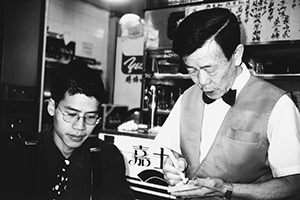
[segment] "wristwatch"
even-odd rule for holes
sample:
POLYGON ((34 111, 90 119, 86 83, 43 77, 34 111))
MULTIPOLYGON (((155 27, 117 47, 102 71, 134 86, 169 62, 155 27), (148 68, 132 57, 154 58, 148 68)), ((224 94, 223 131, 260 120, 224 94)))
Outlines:
POLYGON ((233 185, 231 183, 225 182, 226 184, 226 191, 224 195, 224 199, 229 200, 231 200, 232 195, 233 191, 233 185))

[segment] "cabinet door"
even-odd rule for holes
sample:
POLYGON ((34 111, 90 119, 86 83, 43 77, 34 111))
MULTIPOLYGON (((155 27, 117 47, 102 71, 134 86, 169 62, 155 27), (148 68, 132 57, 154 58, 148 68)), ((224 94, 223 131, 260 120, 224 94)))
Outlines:
POLYGON ((38 73, 40 68, 41 68, 42 58, 41 54, 42 50, 44 16, 45 8, 44 9, 45 4, 43 0, 5 0, 1 3, 4 4, 4 16, 3 24, 4 28, 3 39, 3 51, 1 75, 1 84, 29 86, 37 86, 37 83, 39 75, 38 73))

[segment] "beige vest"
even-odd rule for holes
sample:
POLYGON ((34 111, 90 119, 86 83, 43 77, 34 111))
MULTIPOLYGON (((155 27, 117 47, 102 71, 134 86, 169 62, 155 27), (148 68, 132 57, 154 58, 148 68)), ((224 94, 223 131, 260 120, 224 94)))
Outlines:
POLYGON ((267 126, 270 115, 276 103, 285 92, 267 82, 252 76, 241 91, 237 97, 236 102, 229 110, 224 119, 213 143, 203 161, 200 164, 200 151, 201 135, 204 103, 202 99, 202 91, 195 85, 185 91, 182 99, 180 125, 180 144, 183 155, 187 160, 190 166, 187 171, 188 178, 199 177, 216 177, 230 182, 239 183, 245 183, 260 182, 268 180, 272 178, 271 171, 268 162, 267 150, 269 145, 267 137, 267 126))

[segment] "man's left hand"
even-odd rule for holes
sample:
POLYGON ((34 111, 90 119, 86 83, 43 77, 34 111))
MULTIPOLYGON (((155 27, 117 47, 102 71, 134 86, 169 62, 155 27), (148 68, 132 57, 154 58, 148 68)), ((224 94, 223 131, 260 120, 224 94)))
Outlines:
POLYGON ((196 186, 199 186, 199 188, 191 190, 185 191, 176 192, 172 193, 172 195, 184 197, 209 197, 207 196, 214 197, 223 197, 226 192, 227 189, 226 184, 223 180, 215 178, 197 178, 193 180, 193 184, 196 186))

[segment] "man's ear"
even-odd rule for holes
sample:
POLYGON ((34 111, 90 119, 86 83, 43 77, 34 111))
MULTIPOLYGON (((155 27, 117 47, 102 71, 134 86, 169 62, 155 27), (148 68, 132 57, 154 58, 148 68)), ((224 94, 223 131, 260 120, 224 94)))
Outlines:
POLYGON ((242 62, 242 59, 244 51, 244 46, 243 44, 239 44, 236 48, 234 55, 235 61, 235 66, 240 66, 242 62))
POLYGON ((55 102, 51 97, 48 102, 48 104, 47 109, 50 116, 54 116, 55 108, 55 102))

